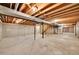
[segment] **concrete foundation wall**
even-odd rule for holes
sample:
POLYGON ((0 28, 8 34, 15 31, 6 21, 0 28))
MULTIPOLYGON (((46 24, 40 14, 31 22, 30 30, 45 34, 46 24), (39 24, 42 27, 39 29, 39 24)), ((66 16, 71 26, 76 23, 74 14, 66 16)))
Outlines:
POLYGON ((33 30, 34 30, 33 26, 25 25, 13 24, 2 24, 2 37, 9 37, 22 36, 22 35, 25 36, 35 33, 34 32, 33 30))
POLYGON ((34 40, 34 27, 29 25, 25 25, 13 24, 0 24, 0 49, 3 48, 7 47, 11 47, 11 46, 19 44, 25 40, 34 40))
POLYGON ((79 22, 77 22, 76 27, 76 34, 78 38, 79 36, 79 22))

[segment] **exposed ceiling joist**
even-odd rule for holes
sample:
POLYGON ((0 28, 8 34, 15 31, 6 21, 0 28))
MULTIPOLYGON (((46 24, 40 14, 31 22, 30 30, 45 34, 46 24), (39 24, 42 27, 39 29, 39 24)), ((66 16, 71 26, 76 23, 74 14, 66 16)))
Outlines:
POLYGON ((24 21, 22 21, 18 23, 23 23, 27 20, 22 20, 24 21))
POLYGON ((27 4, 28 7, 31 8, 30 4, 27 4))
POLYGON ((32 21, 44 23, 51 24, 50 22, 37 18, 26 14, 22 13, 18 11, 14 10, 11 9, 0 5, 0 14, 11 16, 23 19, 27 19, 32 21))
POLYGON ((18 10, 21 11, 26 7, 25 4, 22 4, 21 8, 18 10))
POLYGON ((27 4, 28 5, 30 9, 27 11, 26 10, 27 15, 32 9, 31 6, 27 4))
POLYGON ((54 8, 64 3, 57 3, 59 4, 55 4, 51 6, 43 11, 42 11, 39 13, 34 16, 37 16, 48 11, 49 10, 54 8))
POLYGON ((14 18, 13 18, 12 23, 16 23, 14 22, 18 19, 14 18))
POLYGON ((33 16, 38 13, 40 13, 38 12, 50 5, 52 4, 49 3, 44 4, 41 8, 40 8, 36 11, 31 14, 33 16))
POLYGON ((76 24, 74 23, 61 23, 64 24, 76 24))
POLYGON ((70 15, 68 14, 79 12, 79 9, 76 10, 68 12, 55 16, 48 18, 46 19, 57 18, 59 17, 60 18, 64 16, 65 15, 70 15))
POLYGON ((10 8, 12 8, 12 3, 10 3, 10 8))
POLYGON ((55 22, 60 23, 67 22, 71 23, 72 21, 73 23, 77 21, 79 18, 78 16, 72 16, 74 17, 63 18, 55 19, 55 21, 53 20, 50 22, 55 22))
POLYGON ((19 3, 16 3, 15 6, 15 10, 17 10, 19 5, 19 3))
POLYGON ((79 6, 76 6, 71 8, 61 11, 62 12, 58 12, 54 14, 49 15, 49 17, 53 17, 59 15, 67 12, 74 11, 74 10, 79 8, 79 6))
POLYGON ((78 16, 79 14, 79 12, 74 12, 76 13, 72 13, 64 16, 61 16, 61 18, 65 18, 69 17, 78 16))
POLYGON ((72 17, 64 18, 60 18, 60 20, 67 20, 72 19, 79 18, 78 16, 74 16, 72 17))
POLYGON ((63 10, 72 6, 77 5, 75 4, 70 4, 68 5, 63 7, 51 12, 47 13, 43 15, 39 16, 41 18, 47 15, 48 15, 52 14, 61 10, 63 10))
POLYGON ((73 21, 68 21, 68 20, 57 22, 60 23, 66 24, 69 23, 74 23, 75 24, 78 20, 77 19, 73 21))
POLYGON ((1 23, 2 23, 1 19, 0 22, 1 23))

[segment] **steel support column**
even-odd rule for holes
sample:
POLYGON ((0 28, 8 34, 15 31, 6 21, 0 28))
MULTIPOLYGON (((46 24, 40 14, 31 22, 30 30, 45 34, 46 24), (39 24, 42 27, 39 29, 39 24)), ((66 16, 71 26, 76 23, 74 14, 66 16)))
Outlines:
POLYGON ((76 37, 76 24, 73 26, 75 27, 75 31, 74 32, 76 37))
POLYGON ((42 38, 44 38, 44 23, 42 23, 42 38))
POLYGON ((34 24, 34 40, 36 40, 36 24, 34 24))

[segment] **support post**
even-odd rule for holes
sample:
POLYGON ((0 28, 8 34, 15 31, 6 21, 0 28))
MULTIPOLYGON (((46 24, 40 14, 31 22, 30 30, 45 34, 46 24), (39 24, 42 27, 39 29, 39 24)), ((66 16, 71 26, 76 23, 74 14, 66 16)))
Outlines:
POLYGON ((36 40, 36 24, 34 24, 34 40, 36 40))
POLYGON ((57 35, 58 33, 58 26, 57 28, 57 35))
POLYGON ((42 38, 44 38, 44 23, 42 23, 42 38))
POLYGON ((76 37, 76 24, 73 26, 75 27, 75 31, 74 32, 76 37))

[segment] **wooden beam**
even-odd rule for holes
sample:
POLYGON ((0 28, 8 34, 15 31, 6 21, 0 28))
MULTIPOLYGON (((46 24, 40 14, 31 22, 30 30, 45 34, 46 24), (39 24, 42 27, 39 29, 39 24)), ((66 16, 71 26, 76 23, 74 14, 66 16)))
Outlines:
POLYGON ((71 14, 72 13, 79 12, 79 9, 76 10, 68 12, 55 16, 48 18, 46 19, 57 18, 59 17, 60 18, 65 15, 71 14))
POLYGON ((25 4, 22 4, 21 8, 18 10, 21 11, 26 7, 25 4))
POLYGON ((23 21, 22 19, 18 19, 14 22, 17 23, 19 23, 23 21))
POLYGON ((55 4, 46 9, 35 15, 36 16, 37 16, 46 12, 49 11, 49 10, 54 8, 64 3, 57 3, 59 4, 55 4))
POLYGON ((0 22, 1 23, 2 23, 1 19, 0 22))
POLYGON ((74 16, 78 16, 79 14, 79 12, 71 12, 73 13, 69 13, 64 15, 59 16, 54 18, 55 17, 47 18, 46 19, 50 21, 51 20, 57 18, 65 18, 74 16))
POLYGON ((31 21, 38 22, 43 23, 41 22, 48 24, 52 25, 51 24, 51 23, 47 21, 37 18, 33 16, 31 16, 27 14, 21 13, 23 12, 16 11, 6 7, 0 5, 0 14, 6 15, 14 17, 23 19, 27 19, 31 21))
POLYGON ((10 8, 12 8, 12 3, 10 3, 10 8))
POLYGON ((27 20, 22 20, 24 21, 22 21, 18 23, 23 23, 27 20))
POLYGON ((31 8, 30 4, 27 4, 28 7, 31 8))
POLYGON ((77 4, 70 4, 68 5, 63 7, 55 10, 55 11, 50 12, 43 15, 39 16, 41 18, 47 15, 55 13, 61 10, 63 10, 75 5, 77 4))
POLYGON ((18 19, 17 18, 13 18, 12 23, 16 23, 14 22, 18 19))
POLYGON ((72 22, 78 21, 76 20, 79 19, 79 17, 78 16, 74 16, 72 17, 64 18, 60 18, 56 20, 57 21, 52 20, 49 22, 53 22, 56 23, 54 22, 58 23, 69 22, 67 23, 72 22))
POLYGON ((19 5, 19 3, 15 3, 15 10, 17 10, 19 5))
POLYGON ((50 5, 52 4, 49 3, 44 4, 41 8, 40 8, 36 11, 31 14, 33 16, 38 13, 39 13, 39 11, 43 10, 45 8, 50 5))
POLYGON ((42 33, 44 33, 49 29, 50 29, 51 26, 49 24, 45 30, 44 29, 42 33))
POLYGON ((79 6, 74 6, 74 7, 67 9, 64 10, 60 12, 56 12, 58 13, 47 15, 50 17, 51 17, 62 14, 68 12, 72 11, 79 8, 79 6))
POLYGON ((75 12, 75 13, 68 14, 64 16, 61 16, 61 18, 65 18, 69 17, 78 16, 79 14, 79 12, 75 12))
MULTIPOLYGON (((25 12, 27 13, 27 14, 31 12, 32 10, 32 6, 29 4, 27 4, 29 8, 29 10, 25 12)), ((35 6, 35 5, 36 4, 32 5, 35 6)))
MULTIPOLYGON (((20 3, 15 3, 15 10, 17 11, 19 4, 20 3)), ((13 17, 12 23, 16 21, 14 19, 13 17)), ((12 3, 11 6, 12 8, 12 3)))

